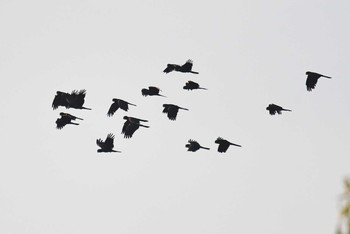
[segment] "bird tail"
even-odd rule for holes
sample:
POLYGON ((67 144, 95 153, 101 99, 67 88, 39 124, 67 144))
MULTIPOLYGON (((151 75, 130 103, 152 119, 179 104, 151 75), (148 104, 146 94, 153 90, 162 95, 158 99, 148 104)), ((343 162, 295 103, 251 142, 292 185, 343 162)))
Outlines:
POLYGON ((208 150, 210 150, 210 148, 204 147, 201 146, 200 148, 208 150))
POLYGON ((198 88, 198 89, 209 90, 207 88, 199 87, 198 88))
POLYGON ((112 150, 112 152, 122 153, 121 152, 121 151, 112 150))
POLYGON ((75 118, 79 120, 84 120, 84 119, 77 117, 75 118))
POLYGON ((158 95, 158 96, 165 97, 166 97, 166 96, 159 94, 158 95))
POLYGON ((140 124, 137 125, 147 128, 149 128, 149 126, 140 124))
POLYGON ((293 110, 285 109, 281 109, 284 111, 291 111, 293 110))
POLYGON ((81 107, 81 109, 89 110, 93 110, 91 108, 83 107, 81 107))
POLYGON ((232 145, 239 147, 243 147, 242 146, 237 144, 231 143, 229 144, 232 145))
POLYGON ((325 78, 331 79, 331 77, 323 75, 321 76, 325 78))
POLYGON ((180 107, 178 108, 180 109, 189 111, 189 109, 180 107))
POLYGON ((129 103, 128 102, 129 105, 136 106, 135 104, 129 103))
POLYGON ((200 74, 199 73, 194 71, 190 71, 190 73, 196 74, 200 74))
POLYGON ((75 125, 79 125, 79 123, 70 122, 69 124, 75 125))

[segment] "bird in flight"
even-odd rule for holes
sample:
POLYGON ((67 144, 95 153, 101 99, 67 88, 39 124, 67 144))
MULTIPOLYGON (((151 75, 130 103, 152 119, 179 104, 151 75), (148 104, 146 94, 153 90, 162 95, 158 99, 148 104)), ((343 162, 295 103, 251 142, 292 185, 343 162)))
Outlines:
POLYGON ((76 119, 83 120, 82 118, 79 118, 70 114, 62 112, 60 114, 61 117, 56 120, 56 128, 58 129, 62 129, 65 125, 69 124, 76 125, 80 125, 77 123, 71 121, 73 120, 78 120, 76 119))
POLYGON ((162 72, 167 73, 169 73, 173 71, 176 71, 184 73, 188 73, 199 74, 198 72, 192 71, 193 61, 191 60, 187 60, 185 64, 181 65, 182 66, 175 64, 167 64, 167 68, 162 72))
POLYGON ((188 139, 188 144, 185 145, 186 148, 188 148, 188 151, 194 152, 200 149, 200 148, 208 150, 210 150, 210 149, 206 147, 202 147, 197 141, 190 139, 189 141, 188 139))
POLYGON ((313 72, 307 71, 306 73, 307 77, 306 82, 306 86, 308 91, 311 91, 316 88, 315 87, 319 78, 322 77, 326 78, 331 79, 331 77, 320 74, 313 72))
POLYGON ((129 107, 129 105, 135 106, 137 105, 128 102, 121 99, 113 98, 112 100, 113 102, 110 107, 107 113, 107 116, 113 116, 114 114, 119 108, 125 111, 128 111, 129 107))
POLYGON ((163 108, 163 113, 166 113, 168 118, 171 120, 176 120, 176 119, 179 109, 186 110, 188 111, 188 109, 181 107, 178 106, 173 104, 163 104, 164 110, 163 108))
POLYGON ((230 145, 235 145, 233 146, 241 147, 241 145, 235 144, 230 142, 226 140, 221 137, 218 137, 215 141, 216 144, 219 144, 218 148, 218 152, 222 153, 225 152, 226 152, 230 145))
POLYGON ((149 128, 149 126, 143 125, 139 122, 148 122, 148 120, 145 120, 132 117, 126 116, 125 116, 122 118, 126 120, 123 126, 122 130, 122 134, 124 134, 124 138, 131 138, 136 130, 141 126, 142 127, 149 128))
POLYGON ((145 88, 141 90, 143 96, 159 96, 166 97, 158 93, 161 91, 158 87, 150 86, 149 85, 148 89, 145 88))
POLYGON ((56 92, 56 95, 53 101, 52 106, 54 110, 58 108, 59 106, 63 106, 67 108, 83 109, 92 110, 89 108, 83 107, 84 102, 85 102, 86 91, 87 90, 83 89, 79 91, 77 90, 73 90, 70 94, 68 93, 63 92, 59 91, 56 92))
POLYGON ((276 113, 281 114, 283 113, 280 111, 290 111, 292 110, 281 108, 283 107, 273 104, 269 104, 268 108, 267 106, 266 109, 267 110, 268 110, 270 114, 271 115, 275 115, 276 113))
POLYGON ((98 153, 105 152, 117 152, 121 153, 121 151, 119 151, 113 150, 114 146, 114 138, 115 136, 111 133, 109 133, 104 141, 101 139, 100 138, 96 140, 96 144, 101 148, 97 150, 98 153))
POLYGON ((184 87, 183 85, 183 89, 191 90, 196 89, 200 89, 207 90, 206 88, 200 87, 201 86, 197 83, 192 81, 188 81, 188 83, 187 81, 184 87))

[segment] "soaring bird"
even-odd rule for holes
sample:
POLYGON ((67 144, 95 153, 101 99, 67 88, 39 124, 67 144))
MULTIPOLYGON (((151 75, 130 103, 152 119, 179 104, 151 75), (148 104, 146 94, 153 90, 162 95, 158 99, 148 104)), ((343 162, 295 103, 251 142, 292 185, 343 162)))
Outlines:
POLYGON ((149 85, 148 89, 145 88, 141 90, 143 96, 159 96, 166 97, 158 93, 161 91, 158 87, 150 86, 149 85))
POLYGON ((311 90, 316 88, 315 87, 319 78, 322 77, 326 78, 331 79, 331 77, 320 74, 313 72, 307 71, 306 73, 307 77, 306 82, 306 86, 308 91, 313 91, 311 90))
POLYGON ((176 71, 186 73, 200 74, 198 72, 192 71, 193 61, 191 60, 187 60, 185 64, 181 65, 182 66, 175 64, 167 64, 167 68, 162 72, 167 73, 174 71, 176 71))
POLYGON ((126 116, 125 116, 122 118, 126 120, 123 126, 122 130, 122 134, 124 134, 124 138, 131 138, 136 130, 141 126, 147 128, 149 128, 149 126, 143 125, 139 122, 148 122, 148 120, 145 120, 132 117, 126 116))
POLYGON ((163 104, 164 110, 163 108, 163 113, 166 113, 169 119, 172 120, 176 120, 177 114, 179 110, 180 109, 184 110, 188 110, 188 109, 181 107, 178 106, 173 104, 163 104))
POLYGON ((103 152, 117 152, 121 153, 121 151, 119 151, 113 150, 114 146, 114 138, 115 136, 111 133, 109 133, 104 141, 101 139, 100 138, 96 140, 96 144, 101 148, 96 151, 100 153, 103 152))
POLYGON ((292 110, 281 108, 283 107, 273 104, 269 104, 268 108, 267 106, 266 109, 267 110, 268 110, 270 114, 271 115, 275 115, 276 113, 281 114, 283 113, 280 111, 290 111, 292 110))
POLYGON ((110 107, 108 111, 107 116, 113 116, 114 114, 119 108, 125 111, 128 111, 129 107, 129 105, 135 106, 137 105, 128 102, 121 99, 113 98, 112 100, 113 102, 110 107))
POLYGON ((200 89, 207 90, 206 88, 200 87, 201 86, 197 83, 192 81, 188 81, 185 85, 184 87, 183 85, 183 89, 191 90, 196 89, 200 89))
POLYGON ((59 106, 63 106, 67 108, 83 109, 92 110, 89 108, 83 107, 83 105, 85 101, 86 90, 84 89, 83 89, 79 91, 77 90, 73 90, 70 94, 65 92, 57 91, 54 99, 52 105, 53 109, 57 109, 59 106))
POLYGON ((210 149, 206 147, 202 147, 197 141, 190 139, 189 141, 188 139, 188 144, 185 145, 186 148, 188 148, 188 151, 194 152, 200 149, 200 148, 208 150, 210 149))
POLYGON ((77 123, 71 121, 73 120, 77 120, 75 119, 84 120, 81 118, 79 118, 70 114, 62 112, 60 114, 61 117, 56 120, 56 126, 57 124, 56 128, 58 129, 62 129, 65 125, 69 124, 76 125, 80 125, 77 123))
POLYGON ((226 152, 230 145, 235 145, 233 146, 241 147, 241 145, 235 144, 228 141, 220 137, 218 137, 215 141, 216 144, 219 144, 218 148, 218 152, 222 153, 225 152, 226 152))

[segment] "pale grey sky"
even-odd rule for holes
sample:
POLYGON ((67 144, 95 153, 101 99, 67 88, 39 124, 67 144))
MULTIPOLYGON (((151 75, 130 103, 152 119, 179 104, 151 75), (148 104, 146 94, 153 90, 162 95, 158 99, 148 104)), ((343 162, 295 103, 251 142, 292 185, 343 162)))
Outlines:
POLYGON ((350 52, 350 1, 344 1, 176 1, 139 0, 131 1, 77 1, 11 1, 1 0, 0 5, 0 76, 2 80, 0 105, 2 110, 0 117, 2 150, 0 158, 0 232, 29 234, 126 233, 252 234, 333 233, 336 225, 338 196, 342 191, 342 179, 349 174, 350 156, 349 134, 350 130, 350 80, 349 58, 350 52), (85 105, 93 110, 87 111, 60 108, 54 112, 50 106, 57 90, 69 92, 74 89, 87 89, 85 105), (138 130, 130 140, 120 135, 124 114, 147 119, 151 128, 138 130), (105 138, 109 132, 116 134, 115 146, 122 154, 97 154, 96 138, 105 138), (161 73, 168 63, 183 64, 187 59, 192 59, 199 74, 161 73), (79 126, 68 126, 61 130, 54 129, 60 111, 68 112, 84 119, 79 126), (126 113, 118 110, 112 118, 105 116, 113 98, 121 98, 137 105, 126 113), (306 71, 313 71, 332 76, 332 80, 320 79, 315 90, 310 93, 305 88, 306 71), (180 112, 176 121, 169 121, 162 112, 163 103, 173 103, 188 108, 188 112, 180 112), (230 147, 226 154, 218 154, 214 142, 219 135, 244 147, 230 147), (167 98, 141 96, 140 90, 150 85, 159 86, 167 98), (188 153, 184 146, 191 137, 211 150, 188 153), (293 110, 278 116, 270 116, 265 109, 270 102, 293 110), (181 88, 189 80, 194 80, 210 90, 186 91, 181 88))

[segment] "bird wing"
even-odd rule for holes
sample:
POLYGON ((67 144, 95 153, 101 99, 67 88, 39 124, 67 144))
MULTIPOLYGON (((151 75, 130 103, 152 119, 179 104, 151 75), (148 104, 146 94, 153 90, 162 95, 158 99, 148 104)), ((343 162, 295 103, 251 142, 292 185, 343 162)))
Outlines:
POLYGON ((167 68, 162 72, 167 73, 171 72, 180 67, 179 65, 173 64, 167 64, 167 68))
POLYGON ((114 135, 110 133, 111 134, 108 134, 106 139, 104 143, 106 148, 110 150, 112 150, 114 147, 114 135))
POLYGON ((128 103, 126 101, 119 99, 118 102, 119 107, 123 110, 126 111, 128 111, 129 107, 128 109, 128 103))
POLYGON ((227 151, 228 148, 230 144, 227 142, 221 142, 218 147, 218 152, 222 153, 227 151))
POLYGON ((70 121, 71 120, 67 121, 67 118, 61 117, 62 118, 58 118, 56 121, 56 128, 58 129, 62 129, 66 124, 70 122, 70 121))
POLYGON ((157 87, 153 86, 149 86, 148 89, 151 93, 159 93, 160 89, 157 87))
POLYGON ((181 66, 181 70, 184 71, 191 71, 192 70, 193 62, 192 60, 187 60, 186 63, 181 66))
POLYGON ((96 140, 96 144, 102 149, 106 148, 105 147, 105 142, 101 139, 100 138, 96 140))
POLYGON ((318 77, 312 74, 309 74, 306 80, 306 84, 307 88, 308 91, 312 91, 312 89, 314 89, 317 83, 318 79, 318 77))
POLYGON ((168 113, 167 115, 170 120, 176 120, 177 115, 179 108, 176 106, 170 106, 168 109, 168 113))
POLYGON ((54 110, 58 108, 59 106, 63 106, 67 107, 68 105, 67 99, 66 98, 69 94, 61 92, 60 92, 56 94, 52 103, 52 107, 54 110))
POLYGON ((113 102, 110 107, 107 113, 107 116, 113 116, 116 111, 118 110, 119 106, 118 102, 113 102))
POLYGON ((139 125, 129 122, 131 121, 126 121, 124 124, 122 131, 123 135, 124 133, 124 138, 131 138, 133 134, 139 127, 139 125))

